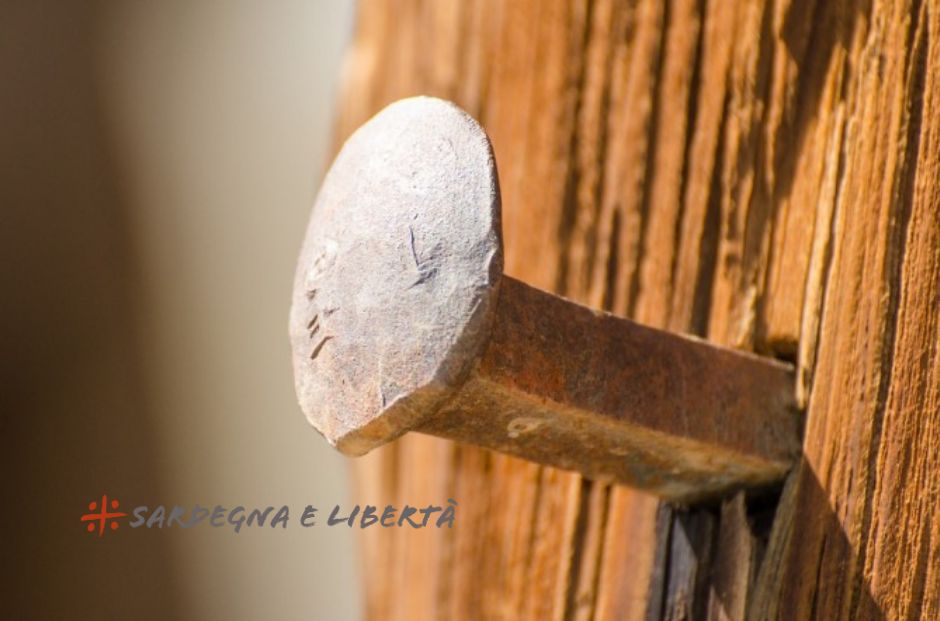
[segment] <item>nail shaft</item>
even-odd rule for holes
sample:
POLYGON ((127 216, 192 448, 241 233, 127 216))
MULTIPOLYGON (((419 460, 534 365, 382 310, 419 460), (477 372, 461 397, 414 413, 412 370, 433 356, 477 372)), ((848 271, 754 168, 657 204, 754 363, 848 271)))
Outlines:
POLYGON ((503 275, 498 294, 492 334, 479 363, 451 401, 436 414, 416 426, 419 431, 500 451, 604 480, 628 484, 672 500, 689 501, 715 496, 732 487, 763 485, 782 478, 798 453, 798 421, 792 396, 793 377, 789 365, 713 346, 700 340, 652 329, 607 313, 596 312, 503 275))

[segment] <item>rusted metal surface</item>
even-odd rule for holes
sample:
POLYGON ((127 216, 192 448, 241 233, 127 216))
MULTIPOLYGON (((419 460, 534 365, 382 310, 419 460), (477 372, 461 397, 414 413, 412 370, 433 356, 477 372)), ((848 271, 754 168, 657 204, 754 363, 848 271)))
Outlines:
POLYGON ((494 326, 486 351, 455 399, 417 428, 427 433, 460 440, 581 473, 592 478, 625 483, 673 500, 689 501, 714 496, 735 487, 766 484, 783 477, 799 450, 797 419, 791 398, 792 374, 785 365, 650 328, 578 305, 505 276, 501 282, 494 326))
POLYGON ((800 418, 793 399, 793 373, 788 365, 647 327, 572 303, 502 275, 499 190, 495 162, 485 133, 470 117, 446 101, 418 97, 391 105, 356 132, 345 145, 325 180, 313 212, 297 272, 290 325, 297 391, 303 409, 313 426, 344 454, 360 455, 412 429, 517 455, 531 460, 642 488, 674 501, 690 502, 712 497, 742 486, 761 486, 781 479, 799 453, 800 418))

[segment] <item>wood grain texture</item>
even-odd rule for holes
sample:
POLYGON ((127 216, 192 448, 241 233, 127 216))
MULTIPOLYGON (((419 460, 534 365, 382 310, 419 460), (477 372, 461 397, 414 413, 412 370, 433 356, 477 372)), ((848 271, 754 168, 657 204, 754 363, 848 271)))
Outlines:
POLYGON ((897 619, 940 618, 940 102, 940 2, 736 0, 465 1, 362 0, 336 130, 340 141, 377 110, 398 98, 424 93, 454 100, 478 119, 490 134, 501 173, 507 273, 531 284, 645 323, 795 361, 800 374, 797 398, 807 407, 804 458, 779 496, 729 499, 717 507, 673 509, 633 491, 427 437, 407 437, 355 463, 360 503, 423 506, 452 498, 459 503, 454 529, 365 529, 362 539, 368 614, 373 619, 897 619))

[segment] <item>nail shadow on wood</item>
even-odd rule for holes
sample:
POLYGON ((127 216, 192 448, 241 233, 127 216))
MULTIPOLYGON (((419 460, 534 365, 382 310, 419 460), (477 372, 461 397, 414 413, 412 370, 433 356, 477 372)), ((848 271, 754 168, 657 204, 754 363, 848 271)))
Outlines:
POLYGON ((847 611, 850 619, 880 619, 884 617, 863 574, 858 552, 854 550, 818 479, 807 462, 803 461, 792 473, 783 491, 747 496, 742 492, 718 504, 681 510, 662 504, 656 519, 662 570, 650 585, 647 620, 654 621, 721 619, 762 621, 773 619, 830 619, 833 611, 847 611), (838 564, 855 568, 853 583, 836 589, 826 583, 824 568, 838 564), (810 558, 801 558, 796 555, 815 546, 791 545, 802 538, 825 541, 821 553, 810 558))

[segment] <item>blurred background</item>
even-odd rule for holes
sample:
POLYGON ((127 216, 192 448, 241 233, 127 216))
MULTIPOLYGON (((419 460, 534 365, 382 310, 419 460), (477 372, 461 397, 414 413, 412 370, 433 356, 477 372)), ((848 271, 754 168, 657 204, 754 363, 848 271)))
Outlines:
POLYGON ((195 0, 70 2, 0 1, 0 292, 0 403, 7 426, 3 456, 8 506, 3 519, 4 619, 160 619, 359 618, 353 531, 324 524, 334 504, 350 506, 345 462, 308 426, 294 399, 286 326, 293 270, 309 210, 329 152, 332 106, 354 15, 352 2, 195 0), (99 537, 78 520, 103 493, 129 511, 137 506, 257 508, 291 506, 288 529, 222 527, 119 529, 99 537), (299 528, 300 514, 307 503, 319 508, 317 527, 299 528))

